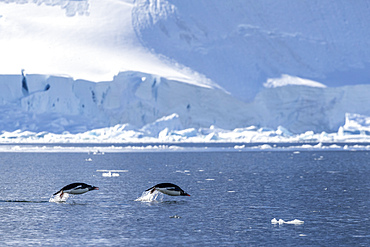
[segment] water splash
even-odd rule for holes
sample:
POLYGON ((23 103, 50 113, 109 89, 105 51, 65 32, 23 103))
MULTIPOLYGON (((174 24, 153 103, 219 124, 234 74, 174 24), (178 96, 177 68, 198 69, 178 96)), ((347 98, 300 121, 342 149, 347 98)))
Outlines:
POLYGON ((163 201, 163 194, 155 190, 152 194, 150 191, 144 191, 140 197, 135 200, 136 201, 148 202, 163 201))
POLYGON ((69 194, 67 193, 63 193, 63 195, 64 196, 60 197, 60 193, 57 194, 52 196, 49 200, 49 202, 53 202, 58 203, 67 202, 65 201, 69 198, 69 194))

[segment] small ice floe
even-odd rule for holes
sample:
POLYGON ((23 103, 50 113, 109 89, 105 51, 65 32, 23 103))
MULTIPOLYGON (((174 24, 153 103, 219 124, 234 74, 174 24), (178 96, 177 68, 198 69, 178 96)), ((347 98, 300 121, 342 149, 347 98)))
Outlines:
POLYGON ((245 145, 236 145, 235 144, 234 149, 244 149, 245 147, 245 145))
POLYGON ((176 170, 177 173, 190 173, 190 170, 183 170, 185 171, 180 170, 176 170))
POLYGON ((259 147, 261 149, 272 149, 272 146, 268 144, 264 144, 259 147))
POLYGON ((159 192, 159 191, 156 190, 151 193, 151 191, 144 191, 140 197, 135 200, 136 201, 149 202, 162 201, 164 196, 164 194, 159 192), (157 199, 158 197, 158 201, 157 199))
POLYGON ((102 173, 102 176, 105 177, 118 177, 119 175, 119 173, 114 173, 113 171, 113 173, 110 171, 106 172, 108 173, 102 173))
POLYGON ((93 160, 90 158, 85 159, 86 162, 91 162, 93 160))
POLYGON ((170 216, 170 218, 181 218, 181 216, 175 215, 174 216, 170 216))
POLYGON ((324 158, 325 157, 321 156, 317 158, 314 158, 314 160, 320 161, 324 159, 324 158))
POLYGON ((95 170, 98 172, 102 172, 102 176, 105 177, 117 177, 121 175, 117 172, 128 172, 128 170, 95 170))
POLYGON ((285 221, 281 219, 277 220, 275 219, 277 218, 275 218, 271 220, 271 224, 280 224, 278 225, 286 224, 290 224, 299 225, 304 224, 304 221, 303 221, 296 219, 289 221, 285 221))
POLYGON ((49 202, 61 203, 66 202, 66 201, 69 197, 69 194, 67 193, 63 193, 61 198, 60 193, 57 194, 52 196, 49 200, 49 202))
POLYGON ((95 150, 97 151, 93 151, 92 154, 95 155, 104 155, 105 153, 99 150, 95 150))

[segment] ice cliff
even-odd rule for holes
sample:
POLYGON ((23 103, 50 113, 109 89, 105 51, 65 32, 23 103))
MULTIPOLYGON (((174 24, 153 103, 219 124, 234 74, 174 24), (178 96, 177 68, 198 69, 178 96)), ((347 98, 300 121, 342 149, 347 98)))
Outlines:
POLYGON ((47 131, 58 133, 65 131, 78 132, 119 124, 128 123, 138 129, 167 115, 178 114, 179 118, 179 129, 192 127, 196 128, 214 125, 227 129, 252 124, 253 120, 245 103, 237 100, 223 90, 176 81, 153 75, 136 72, 126 72, 118 74, 112 81, 98 83, 64 77, 33 75, 26 76, 29 93, 25 97, 22 93, 22 76, 0 75, 0 85, 1 91, 0 100, 4 115, 9 114, 0 124, 2 130, 12 131, 18 129, 36 131, 47 131))
MULTIPOLYGON (((122 72, 109 81, 96 83, 84 80, 74 80, 68 77, 64 77, 37 75, 29 75, 25 77, 29 92, 26 96, 22 92, 22 77, 13 75, 0 75, 0 101, 3 117, 0 126, 1 130, 12 131, 18 129, 36 131, 47 131, 57 133, 68 131, 73 133, 120 124, 130 124, 136 130, 172 114, 176 114, 178 123, 176 129, 201 128, 213 126, 230 130, 241 127, 255 126, 276 129, 281 125, 293 133, 301 133, 306 131, 323 132, 335 132, 345 124, 346 113, 353 113, 370 116, 370 109, 365 106, 370 104, 368 94, 370 85, 349 86, 333 88, 314 87, 305 85, 292 85, 280 87, 267 88, 258 93, 254 101, 250 103, 240 101, 221 89, 191 84, 165 78, 137 72, 122 72)), ((167 126, 156 126, 155 136, 167 126)))

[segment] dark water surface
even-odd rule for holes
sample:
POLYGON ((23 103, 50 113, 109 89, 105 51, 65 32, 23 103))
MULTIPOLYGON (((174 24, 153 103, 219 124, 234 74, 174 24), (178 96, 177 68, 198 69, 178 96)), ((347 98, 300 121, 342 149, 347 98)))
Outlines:
POLYGON ((0 153, 0 246, 168 246, 370 246, 370 153, 366 151, 291 151, 271 152, 256 151, 252 152, 141 152, 109 153, 97 155, 85 153, 0 153), (162 201, 150 202, 135 201, 145 189, 162 182, 172 182, 183 188, 192 197, 176 197, 164 196, 162 201), (97 186, 101 189, 70 197, 66 203, 49 203, 50 196, 62 187, 73 182, 83 182, 97 186), (129 170, 118 177, 103 177, 101 172, 95 170, 110 169, 129 170), (304 221, 302 225, 270 224, 273 218, 289 221, 296 219, 304 221))

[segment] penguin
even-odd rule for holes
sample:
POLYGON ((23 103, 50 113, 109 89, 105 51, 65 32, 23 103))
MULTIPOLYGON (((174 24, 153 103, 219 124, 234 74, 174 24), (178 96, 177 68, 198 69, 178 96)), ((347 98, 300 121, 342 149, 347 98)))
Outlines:
POLYGON ((58 195, 56 194, 60 193, 60 198, 62 198, 64 193, 71 194, 82 194, 92 190, 97 190, 100 188, 83 183, 73 183, 63 187, 62 189, 52 195, 58 195))
POLYGON ((174 184, 170 183, 160 183, 146 190, 146 191, 150 191, 151 194, 156 190, 162 193, 172 196, 190 196, 190 195, 186 193, 178 186, 174 184))

